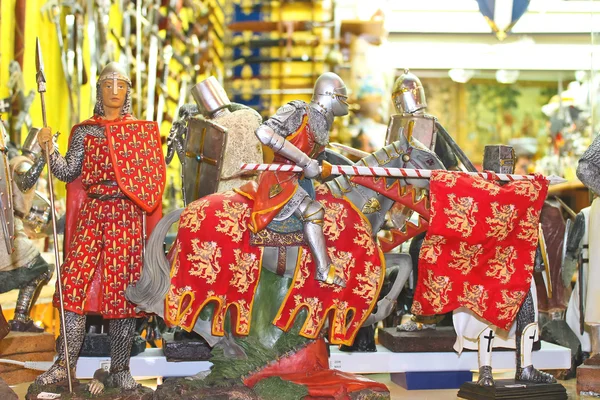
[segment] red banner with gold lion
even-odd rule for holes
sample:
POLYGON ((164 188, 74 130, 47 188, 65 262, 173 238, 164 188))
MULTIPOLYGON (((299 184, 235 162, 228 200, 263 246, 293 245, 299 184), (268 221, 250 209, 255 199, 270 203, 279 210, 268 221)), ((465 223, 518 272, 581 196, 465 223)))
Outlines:
POLYGON ((464 306, 494 325, 504 329, 509 329, 530 288, 538 239, 538 228, 540 212, 547 194, 548 181, 539 175, 533 180, 514 181, 504 185, 461 173, 441 171, 435 171, 432 175, 430 184, 431 214, 428 231, 420 252, 419 263, 419 278, 412 310, 417 315, 429 315, 442 314, 464 306))
POLYGON ((119 187, 127 196, 146 212, 150 213, 160 204, 166 183, 166 167, 162 150, 159 130, 156 122, 134 120, 136 121, 123 121, 107 125, 105 130, 109 143, 109 150, 119 187))

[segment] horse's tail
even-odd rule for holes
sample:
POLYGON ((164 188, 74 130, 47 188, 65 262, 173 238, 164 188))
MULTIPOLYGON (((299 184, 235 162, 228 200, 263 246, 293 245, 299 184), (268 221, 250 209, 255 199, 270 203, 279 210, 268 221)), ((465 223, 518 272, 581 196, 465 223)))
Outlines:
POLYGON ((150 313, 155 313, 160 316, 164 316, 164 308, 165 298, 169 289, 170 283, 170 265, 165 255, 164 248, 164 240, 172 224, 179 220, 180 216, 184 209, 182 208, 171 212, 162 218, 155 227, 147 243, 144 260, 144 266, 140 278, 135 285, 130 285, 126 290, 126 295, 127 299, 137 305, 137 310, 150 313))

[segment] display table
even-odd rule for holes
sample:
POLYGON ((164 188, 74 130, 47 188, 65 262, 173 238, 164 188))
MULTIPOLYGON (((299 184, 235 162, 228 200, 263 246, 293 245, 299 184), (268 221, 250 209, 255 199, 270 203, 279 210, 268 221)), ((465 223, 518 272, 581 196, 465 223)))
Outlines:
MULTIPOLYGON (((460 356, 454 352, 432 353, 394 353, 378 345, 376 353, 349 353, 339 351, 337 347, 331 345, 330 368, 352 373, 364 374, 381 373, 448 371, 466 371, 478 369, 477 352, 465 351, 460 356)), ((208 361, 186 362, 168 362, 164 356, 161 349, 146 349, 145 352, 131 358, 130 369, 136 379, 147 379, 163 377, 177 377, 194 375, 199 372, 208 370, 212 364, 208 361)), ((570 350, 547 342, 542 342, 542 349, 533 353, 533 363, 539 369, 568 369, 571 364, 570 350)), ((77 366, 77 379, 91 379, 95 371, 100 368, 109 368, 109 357, 102 358, 80 357, 77 366)), ((515 353, 511 351, 500 351, 494 353, 493 362, 493 369, 515 369, 515 353)))

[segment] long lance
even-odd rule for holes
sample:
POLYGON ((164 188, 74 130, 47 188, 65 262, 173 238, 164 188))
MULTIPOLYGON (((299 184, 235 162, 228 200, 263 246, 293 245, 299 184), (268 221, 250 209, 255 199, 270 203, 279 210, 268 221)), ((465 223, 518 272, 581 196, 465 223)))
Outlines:
MULTIPOLYGON (((65 315, 60 264, 58 244, 57 225, 55 211, 55 204, 52 177, 50 158, 50 151, 51 141, 48 140, 45 151, 46 161, 48 172, 48 181, 52 220, 55 261, 60 305, 61 333, 64 343, 64 355, 66 364, 67 376, 69 387, 69 391, 71 394, 73 390, 67 338, 66 332, 65 315)), ((48 126, 47 121, 45 100, 46 84, 43 61, 39 38, 36 38, 36 63, 37 75, 36 73, 37 89, 41 100, 43 124, 44 128, 48 126)))
MULTIPOLYGON (((324 161, 322 166, 320 167, 321 175, 325 177, 331 175, 366 176, 418 179, 420 178, 427 179, 431 177, 433 170, 417 169, 394 168, 347 165, 332 165, 324 161)), ((504 174, 489 172, 468 172, 446 171, 452 173, 464 173, 473 176, 478 176, 488 180, 510 181, 525 180, 533 180, 537 178, 533 175, 504 174)), ((302 168, 296 165, 278 164, 253 164, 245 163, 240 166, 241 170, 264 171, 289 172, 303 172, 302 168)), ((545 177, 551 185, 566 182, 566 179, 553 175, 545 177)))

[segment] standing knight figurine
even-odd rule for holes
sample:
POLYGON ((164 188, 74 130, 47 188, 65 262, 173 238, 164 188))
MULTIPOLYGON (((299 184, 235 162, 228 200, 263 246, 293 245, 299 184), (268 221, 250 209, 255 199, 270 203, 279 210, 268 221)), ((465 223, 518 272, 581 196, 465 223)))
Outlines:
MULTIPOLYGON (((12 185, 12 200, 14 208, 14 239, 12 253, 7 252, 4 246, 0 247, 0 294, 19 287, 19 293, 13 318, 9 323, 12 331, 42 332, 44 330, 36 326, 30 316, 31 309, 41 287, 50 279, 52 272, 48 264, 41 256, 35 245, 28 237, 25 231, 22 219, 26 217, 29 213, 36 195, 34 187, 45 165, 44 161, 40 154, 41 150, 37 142, 38 129, 32 128, 22 148, 22 155, 17 155, 11 158, 9 162, 12 185)), ((4 126, 0 121, 0 129, 5 137, 4 126)), ((4 236, 3 230, 0 235, 4 236)))
MULTIPOLYGON (((132 389, 138 387, 129 370, 130 354, 138 315, 134 305, 125 298, 125 289, 140 278, 146 236, 161 216, 161 199, 165 184, 165 167, 157 124, 149 121, 138 121, 130 114, 131 82, 118 64, 113 62, 103 68, 97 83, 97 100, 93 117, 73 127, 66 156, 60 155, 55 147, 50 148, 50 168, 58 179, 67 182, 67 211, 65 231, 65 256, 61 271, 64 298, 60 299, 55 294, 55 306, 63 301, 70 368, 75 368, 85 334, 86 314, 99 314, 110 321, 109 326, 111 361, 107 385, 124 389, 132 389)), ((59 337, 57 344, 58 358, 52 367, 37 378, 35 383, 39 385, 55 384, 66 379, 67 375, 63 338, 59 337)), ((50 127, 39 132, 38 141, 44 150, 51 139, 50 127)))
MULTIPOLYGON (((537 302, 535 282, 532 278, 530 288, 516 315, 516 320, 509 331, 499 329, 464 306, 454 310, 453 320, 457 338, 454 348, 460 354, 464 348, 472 350, 478 350, 479 362, 479 379, 477 383, 482 386, 494 386, 492 371, 492 352, 494 347, 516 348, 516 367, 515 380, 539 383, 552 383, 556 382, 553 376, 534 368, 532 358, 533 344, 539 337, 539 329, 537 319, 537 302)), ((503 145, 490 145, 485 147, 483 165, 484 170, 504 174, 513 174, 516 158, 512 147, 503 145)), ((534 269, 540 272, 544 270, 542 251, 538 245, 534 261, 534 269)), ((543 239, 540 234, 540 241, 543 239)))
POLYGON ((261 142, 275 151, 274 164, 294 164, 303 168, 305 181, 300 173, 273 171, 263 171, 259 177, 257 186, 253 183, 247 184, 239 189, 239 193, 254 199, 250 229, 255 233, 266 228, 271 221, 282 221, 294 216, 302 221, 304 228, 304 237, 310 248, 315 261, 317 270, 316 279, 341 286, 345 286, 343 279, 335 274, 335 268, 328 255, 323 232, 323 226, 325 213, 322 205, 314 199, 314 190, 310 179, 316 177, 321 173, 316 157, 323 152, 329 141, 329 133, 335 116, 343 116, 348 114, 347 92, 345 84, 339 76, 334 73, 329 72, 321 75, 316 81, 312 98, 309 104, 302 101, 293 101, 279 108, 276 113, 256 130, 256 135, 261 142))

